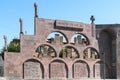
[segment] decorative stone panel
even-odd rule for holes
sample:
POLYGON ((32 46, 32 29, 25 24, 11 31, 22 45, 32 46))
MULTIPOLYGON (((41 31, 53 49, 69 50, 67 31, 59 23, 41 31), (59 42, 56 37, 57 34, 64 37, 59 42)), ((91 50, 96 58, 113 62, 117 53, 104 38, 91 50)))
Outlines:
POLYGON ((87 77, 86 78, 90 75, 89 74, 88 68, 86 63, 82 63, 78 62, 80 63, 76 62, 78 63, 74 63, 73 68, 73 74, 74 78, 82 78, 85 77, 83 78, 87 77))
POLYGON ((50 73, 48 74, 50 74, 50 78, 66 78, 67 76, 67 71, 65 63, 61 62, 52 62, 50 65, 50 69, 49 67, 50 71, 49 69, 50 73))
POLYGON ((42 68, 39 62, 35 62, 30 61, 26 62, 25 61, 23 68, 24 66, 24 79, 42 79, 42 75, 43 75, 41 70, 42 68))

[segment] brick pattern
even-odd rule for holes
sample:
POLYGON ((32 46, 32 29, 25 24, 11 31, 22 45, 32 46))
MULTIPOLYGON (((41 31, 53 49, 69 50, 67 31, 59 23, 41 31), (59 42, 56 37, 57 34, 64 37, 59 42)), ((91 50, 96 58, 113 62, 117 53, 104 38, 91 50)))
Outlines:
POLYGON ((50 78, 66 78, 66 72, 67 74, 66 70, 67 71, 65 67, 65 64, 64 63, 54 62, 55 63, 51 63, 50 66, 50 78))
POLYGON ((83 59, 84 50, 90 47, 94 48, 99 52, 97 39, 94 37, 92 37, 92 31, 91 24, 87 24, 78 22, 65 21, 53 20, 37 18, 35 18, 35 34, 33 35, 21 35, 20 40, 20 44, 21 48, 20 53, 12 53, 6 52, 5 55, 5 76, 7 77, 11 77, 11 76, 8 70, 11 70, 16 72, 16 74, 12 74, 12 76, 18 77, 22 79, 41 79, 48 78, 46 79, 57 78, 71 78, 69 79, 78 78, 84 78, 93 77, 93 75, 89 73, 93 73, 93 67, 96 62, 100 60, 99 59, 95 60, 96 59, 83 59), (37 53, 36 49, 42 45, 46 45, 51 47, 55 50, 55 54, 50 54, 54 57, 46 57, 45 52, 46 54, 46 49, 44 50, 42 55, 38 55, 41 53, 37 53), (47 36, 51 33, 56 31, 61 33, 64 34, 65 38, 67 38, 67 42, 63 42, 63 37, 57 34, 56 34, 54 39, 51 39, 51 42, 47 40, 47 36), (78 37, 74 44, 71 43, 71 37, 77 33, 78 34, 80 33, 86 35, 85 40, 82 40, 79 35, 78 37), (67 49, 66 53, 67 52, 68 53, 66 57, 61 57, 59 56, 61 49, 68 47, 73 48, 71 49, 67 49), (27 62, 25 61, 30 59, 33 59, 38 61, 36 62, 31 62, 27 61, 27 62), (79 62, 80 60, 86 63, 77 63, 77 59, 79 62), (86 43, 87 39, 88 38, 90 44, 86 43), (91 71, 89 72, 88 68, 90 68, 91 71), (13 69, 11 65, 11 63, 14 67, 13 69), (24 67, 21 66, 24 64, 24 67), (42 65, 43 67, 40 66, 42 65), (74 69, 73 67, 74 65, 74 69))
POLYGON ((97 63, 96 65, 95 63, 95 73, 94 73, 96 78, 102 77, 103 79, 104 77, 104 64, 101 64, 97 63))
POLYGON ((74 78, 80 78, 85 77, 83 78, 88 77, 88 68, 86 63, 74 63, 74 74, 73 72, 74 78))
POLYGON ((42 73, 40 67, 40 63, 36 62, 25 62, 24 65, 24 79, 38 79, 42 78, 41 73, 42 73))

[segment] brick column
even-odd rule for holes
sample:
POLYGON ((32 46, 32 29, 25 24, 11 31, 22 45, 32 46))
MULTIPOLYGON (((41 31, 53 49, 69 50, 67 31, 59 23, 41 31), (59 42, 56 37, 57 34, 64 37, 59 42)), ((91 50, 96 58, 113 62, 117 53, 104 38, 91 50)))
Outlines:
POLYGON ((90 66, 90 78, 93 78, 93 66, 90 66))
POLYGON ((73 75, 72 68, 72 64, 71 67, 68 68, 68 77, 69 79, 73 79, 73 75))
POLYGON ((44 65, 44 79, 49 79, 49 65, 50 64, 46 63, 44 65))
POLYGON ((88 58, 92 57, 91 56, 91 50, 92 49, 88 48, 88 58))
POLYGON ((117 57, 116 64, 117 70, 116 68, 117 72, 117 79, 120 79, 120 38, 117 38, 116 41, 116 55, 117 57))

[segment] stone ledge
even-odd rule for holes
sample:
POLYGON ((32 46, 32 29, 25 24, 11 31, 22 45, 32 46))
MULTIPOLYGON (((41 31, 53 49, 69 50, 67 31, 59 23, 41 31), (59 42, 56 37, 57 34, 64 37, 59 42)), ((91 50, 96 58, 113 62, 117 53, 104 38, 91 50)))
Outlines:
MULTIPOLYGON (((59 79, 55 78, 57 79, 22 79, 22 80, 116 80, 120 80, 120 79, 106 79, 94 78, 86 78, 74 79, 59 79)), ((0 80, 21 80, 16 78, 8 78, 0 77, 0 80)))

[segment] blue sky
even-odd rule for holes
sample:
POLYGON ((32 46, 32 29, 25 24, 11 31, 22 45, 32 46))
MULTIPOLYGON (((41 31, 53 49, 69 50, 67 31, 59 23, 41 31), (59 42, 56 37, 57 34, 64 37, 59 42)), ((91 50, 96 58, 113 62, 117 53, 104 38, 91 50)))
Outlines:
POLYGON ((39 7, 38 10, 39 14, 39 18, 44 18, 55 19, 66 20, 75 21, 79 22, 90 23, 90 19, 89 19, 91 15, 94 15, 96 20, 95 21, 96 24, 113 24, 120 23, 120 0, 0 0, 0 48, 3 47, 4 43, 3 37, 4 33, 6 35, 8 39, 8 43, 14 38, 19 38, 19 18, 22 18, 24 22, 23 27, 24 25, 24 33, 26 30, 27 34, 33 34, 34 32, 34 5, 35 1, 37 3, 39 7))

